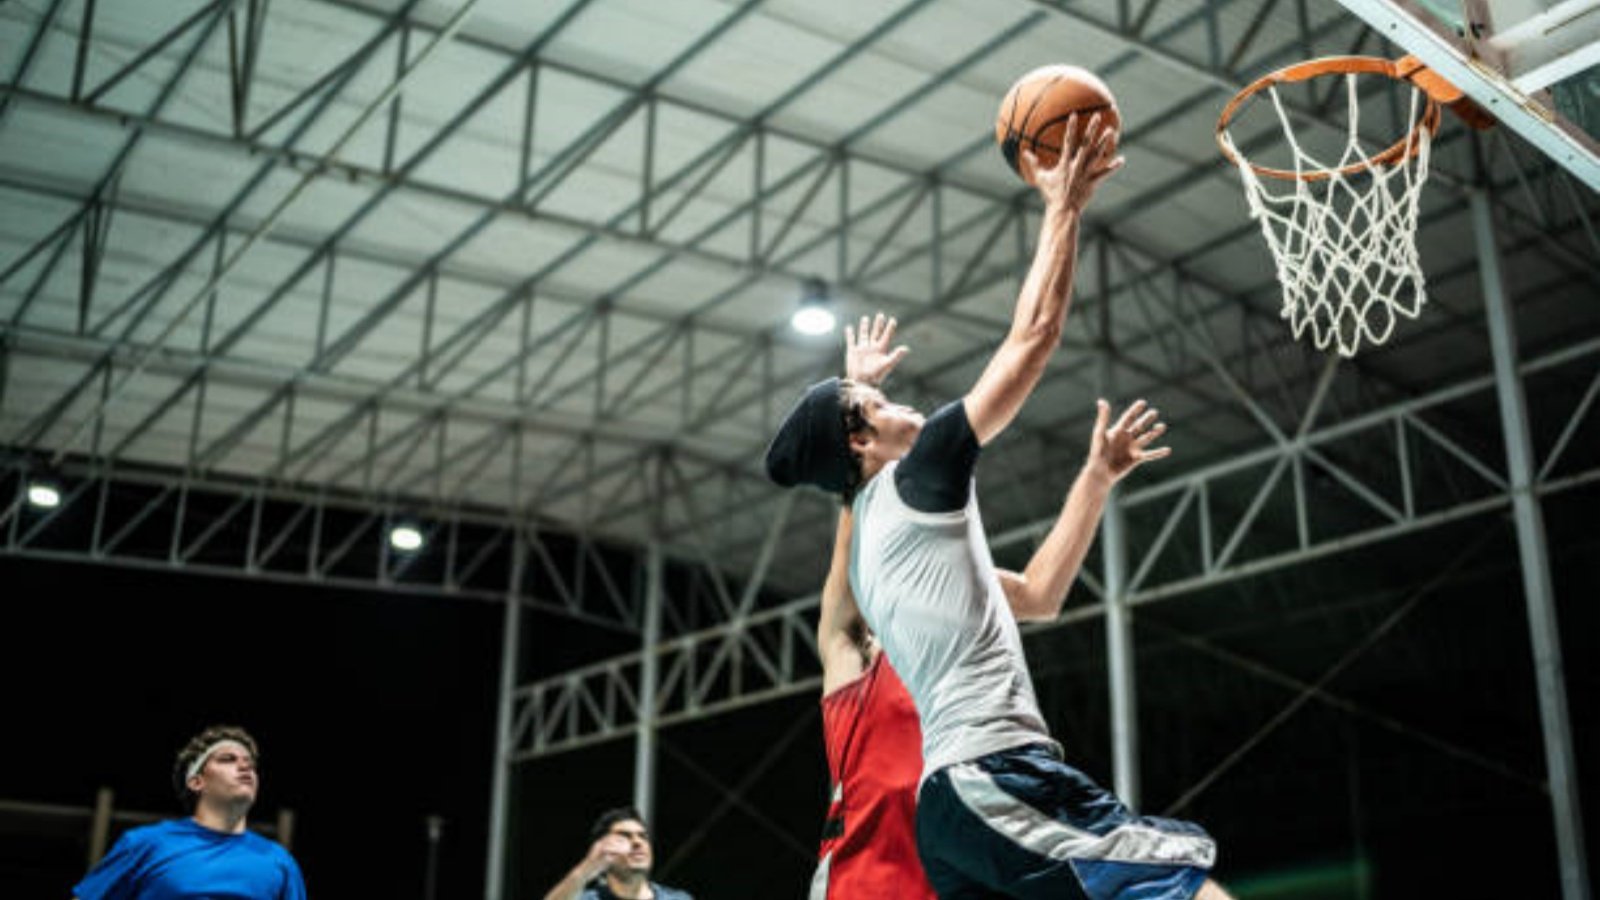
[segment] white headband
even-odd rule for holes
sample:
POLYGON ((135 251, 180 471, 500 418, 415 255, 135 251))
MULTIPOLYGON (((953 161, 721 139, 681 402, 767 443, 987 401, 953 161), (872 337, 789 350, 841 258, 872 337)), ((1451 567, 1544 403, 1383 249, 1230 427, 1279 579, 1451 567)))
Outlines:
POLYGON ((201 772, 209 758, 220 749, 229 746, 235 747, 246 754, 253 756, 248 747, 236 740, 229 738, 224 738, 211 744, 191 763, 186 772, 185 781, 193 778, 201 772))

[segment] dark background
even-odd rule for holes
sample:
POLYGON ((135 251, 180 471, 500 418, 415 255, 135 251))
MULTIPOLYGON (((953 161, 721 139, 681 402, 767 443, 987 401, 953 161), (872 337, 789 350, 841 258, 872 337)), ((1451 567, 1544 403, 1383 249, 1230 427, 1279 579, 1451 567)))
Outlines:
MULTIPOLYGON (((1531 657, 1510 519, 1492 514, 1138 610, 1136 630, 1144 812, 1160 813, 1294 701, 1295 692, 1222 657, 1246 658, 1311 682, 1396 614, 1397 624, 1325 686, 1371 715, 1309 702, 1262 736, 1179 814, 1203 822, 1220 840, 1219 876, 1242 897, 1558 897, 1531 657), (1505 766, 1512 778, 1427 742, 1432 737, 1505 766)), ((245 724, 263 743, 263 791, 254 821, 270 822, 280 806, 296 811, 294 849, 316 898, 423 897, 427 815, 445 817, 437 897, 481 897, 502 613, 497 603, 380 595, 180 574, 0 558, 5 737, 0 743, 0 798, 91 806, 97 787, 113 787, 119 808, 178 814, 167 783, 173 753, 193 733, 213 721, 245 724)), ((656 823, 658 879, 713 898, 803 897, 827 785, 815 698, 806 694, 662 731, 656 823)), ((592 815, 631 797, 632 741, 624 740, 519 766, 515 769, 508 897, 537 898, 581 856, 592 815)), ((1546 502, 1591 860, 1597 846, 1597 612, 1600 582, 1593 488, 1569 491, 1546 502)), ((1074 763, 1110 783, 1102 624, 1098 619, 1029 636, 1028 649, 1044 711, 1074 763)), ((64 897, 84 870, 87 828, 0 816, 0 897, 64 897)), ((522 681, 630 649, 630 638, 528 613, 522 681)))

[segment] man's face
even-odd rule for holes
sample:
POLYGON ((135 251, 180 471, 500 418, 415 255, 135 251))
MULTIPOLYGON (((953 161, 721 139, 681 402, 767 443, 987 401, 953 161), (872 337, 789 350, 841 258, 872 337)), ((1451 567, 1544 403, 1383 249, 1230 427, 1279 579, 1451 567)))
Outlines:
POLYGON ((648 875, 653 863, 653 851, 648 832, 643 823, 636 820, 624 819, 613 824, 607 834, 625 840, 628 845, 625 868, 640 875, 648 875))
POLYGON ((851 399, 860 404, 864 416, 876 433, 869 435, 851 435, 852 448, 863 455, 863 459, 880 463, 899 459, 909 450, 922 428, 925 417, 910 406, 891 402, 879 389, 862 385, 851 387, 851 399))
POLYGON ((188 786, 205 800, 217 801, 228 804, 241 803, 250 804, 255 801, 259 785, 259 777, 255 767, 255 760, 248 750, 236 744, 226 744, 212 753, 199 773, 189 780, 188 786))

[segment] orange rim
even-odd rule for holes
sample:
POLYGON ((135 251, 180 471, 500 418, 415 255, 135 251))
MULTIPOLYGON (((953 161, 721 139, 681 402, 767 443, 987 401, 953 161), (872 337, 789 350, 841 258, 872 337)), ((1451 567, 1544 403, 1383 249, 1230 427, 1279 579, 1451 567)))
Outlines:
POLYGON ((1430 136, 1437 133, 1441 121, 1440 102, 1452 102, 1460 99, 1460 92, 1410 55, 1397 61, 1365 56, 1330 56, 1306 61, 1288 66, 1257 79, 1238 92, 1223 109, 1216 128, 1218 146, 1229 162, 1238 165, 1239 159, 1224 138, 1227 127, 1244 102, 1270 86, 1300 82, 1323 76, 1337 74, 1372 74, 1408 81, 1424 92, 1427 98, 1426 107, 1413 128, 1403 137, 1381 153, 1366 160, 1337 169, 1321 169, 1305 172, 1272 168, 1245 161, 1257 175, 1282 180, 1320 181, 1335 175, 1351 174, 1378 165, 1390 165, 1417 154, 1422 133, 1425 128, 1430 136))

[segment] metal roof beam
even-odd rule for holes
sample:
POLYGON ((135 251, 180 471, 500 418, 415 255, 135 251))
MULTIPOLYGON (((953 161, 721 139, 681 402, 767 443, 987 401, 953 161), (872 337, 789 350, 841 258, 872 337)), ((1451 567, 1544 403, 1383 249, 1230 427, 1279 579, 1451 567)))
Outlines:
MULTIPOLYGON (((153 292, 123 329, 119 342, 127 339, 176 281, 176 277, 223 226, 231 212, 239 207, 277 164, 276 160, 268 159, 226 205, 223 210, 202 233, 175 261, 138 289, 122 304, 94 327, 96 335, 122 314, 133 308, 148 293, 153 292)), ((21 432, 19 439, 31 448, 42 438, 71 404, 91 382, 96 372, 92 371, 81 381, 72 387, 21 432)), ((175 73, 143 116, 148 119, 156 119, 176 85, 198 56, 198 52, 221 19, 220 13, 196 41, 175 73)), ((80 209, 78 217, 85 216, 94 203, 99 201, 108 184, 114 182, 127 158, 146 131, 136 126, 104 176, 80 209)), ((331 90, 285 141, 286 145, 293 145, 329 106, 335 94, 331 90)), ((381 35, 357 53, 371 53, 381 39, 381 35)), ((109 371, 108 358, 95 368, 109 371)), ((407 8, 417 0, 408 0, 407 8)))
MULTIPOLYGON (((814 595, 662 643, 656 651, 662 672, 679 672, 682 680, 703 685, 699 691, 664 690, 660 724, 690 721, 815 688, 821 676, 811 667, 774 682, 763 681, 750 687, 725 685, 715 697, 708 692, 715 682, 693 668, 690 658, 705 653, 705 648, 761 640, 767 645, 793 639, 785 631, 807 626, 818 598, 814 595)), ((1511 498, 1503 485, 1490 496, 1451 500, 1420 513, 1411 501, 1399 521, 1382 522, 1351 532, 1318 537, 1306 534, 1295 549, 1233 562, 1207 556, 1199 574, 1170 576, 1167 581, 1130 590, 1130 601, 1140 605, 1170 599, 1318 558, 1424 531, 1461 519, 1507 508, 1511 498)), ((1126 508, 1163 502, 1169 518, 1185 518, 1193 497, 1210 483, 1228 475, 1287 465, 1307 448, 1371 431, 1387 431, 1418 420, 1428 410, 1493 389, 1493 377, 1482 376, 1371 412, 1359 418, 1307 432, 1289 444, 1275 443, 1251 453, 1128 493, 1121 501, 1126 508)), ((542 707, 573 702, 566 692, 590 690, 592 680, 638 665, 642 654, 633 652, 518 687, 517 703, 537 708, 524 712, 529 719, 543 720, 542 707)), ((626 719, 605 724, 570 722, 567 726, 523 735, 517 759, 526 761, 632 733, 626 719)), ((1523 374, 1600 355, 1600 340, 1545 355, 1522 366, 1523 374)), ((993 536, 990 547, 1000 548, 1032 539, 1053 525, 1052 517, 993 536)), ((1544 496, 1600 481, 1600 469, 1592 469, 1559 480, 1543 482, 1532 489, 1544 496)), ((1103 603, 1073 608, 1055 620, 1028 628, 1032 634, 1100 616, 1103 603)), ((1201 527, 1213 529, 1212 548, 1224 544, 1218 524, 1201 517, 1201 527)), ((1404 471, 1411 464, 1399 457, 1394 471, 1404 471)), ((1304 492, 1294 493, 1296 505, 1307 503, 1304 492)), ((1159 555, 1161 546, 1146 549, 1159 555)))

